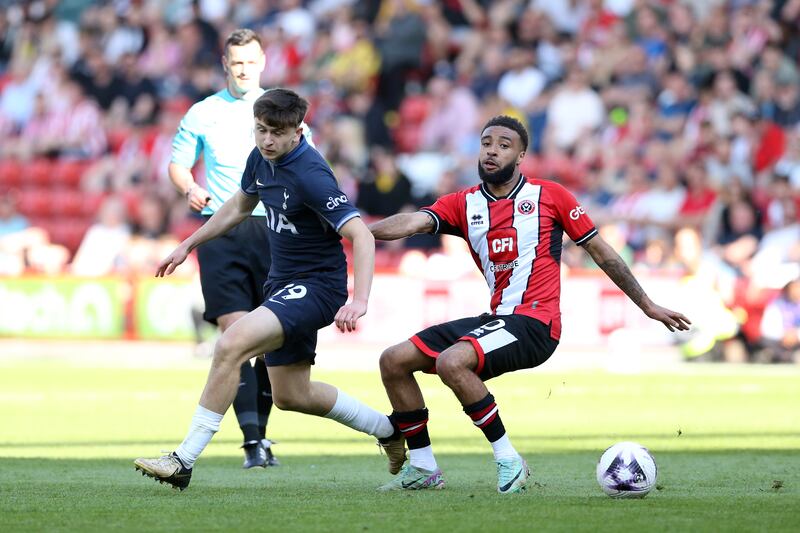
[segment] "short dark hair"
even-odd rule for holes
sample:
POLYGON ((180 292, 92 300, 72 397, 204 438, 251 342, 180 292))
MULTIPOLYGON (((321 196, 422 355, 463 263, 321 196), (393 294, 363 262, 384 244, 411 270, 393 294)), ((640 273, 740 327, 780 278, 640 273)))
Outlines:
POLYGON ((528 134, 526 129, 520 121, 508 115, 499 115, 492 118, 486 123, 481 131, 483 131, 492 126, 502 126, 515 131, 519 136, 523 146, 523 151, 527 151, 529 140, 528 134))
POLYGON ((267 91, 256 100, 253 106, 254 117, 273 128, 298 128, 302 122, 309 107, 308 102, 292 90, 281 88, 276 88, 267 91))
POLYGON ((262 42, 258 34, 252 30, 245 28, 240 28, 233 31, 226 39, 224 47, 224 53, 227 55, 230 46, 243 46, 253 41, 255 41, 263 48, 262 42))

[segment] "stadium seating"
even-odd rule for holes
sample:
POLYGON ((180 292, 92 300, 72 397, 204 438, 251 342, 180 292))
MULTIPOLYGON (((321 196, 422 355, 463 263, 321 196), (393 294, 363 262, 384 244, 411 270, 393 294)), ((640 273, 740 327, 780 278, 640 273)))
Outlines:
POLYGON ((36 159, 25 165, 24 170, 24 176, 25 176, 23 185, 44 187, 52 184, 55 164, 48 159, 40 158, 41 159, 36 159))
POLYGON ((58 184, 68 187, 78 188, 80 185, 83 174, 88 167, 87 163, 83 161, 66 160, 62 160, 55 163, 52 173, 52 179, 58 184))
POLYGON ((48 217, 52 211, 51 207, 53 200, 48 189, 44 188, 26 188, 19 191, 18 202, 18 209, 23 215, 32 219, 48 217))
POLYGON ((23 170, 22 165, 19 161, 11 159, 0 159, 0 187, 7 189, 19 187, 22 183, 23 170))

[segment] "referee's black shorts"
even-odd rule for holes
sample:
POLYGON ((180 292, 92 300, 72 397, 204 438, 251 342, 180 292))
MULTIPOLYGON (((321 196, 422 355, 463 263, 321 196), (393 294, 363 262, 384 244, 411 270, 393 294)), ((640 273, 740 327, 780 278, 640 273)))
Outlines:
POLYGON ((197 252, 202 290, 205 303, 204 319, 216 325, 219 316, 234 312, 241 311, 248 312, 260 306, 263 301, 263 287, 269 271, 270 257, 266 222, 264 217, 251 216, 225 234, 203 244, 197 248, 197 252))

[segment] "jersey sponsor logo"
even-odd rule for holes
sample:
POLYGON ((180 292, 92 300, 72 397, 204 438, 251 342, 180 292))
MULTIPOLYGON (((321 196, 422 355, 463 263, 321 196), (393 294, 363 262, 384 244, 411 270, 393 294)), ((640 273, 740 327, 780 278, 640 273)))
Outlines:
POLYGON ((269 229, 277 233, 280 233, 284 231, 288 231, 295 235, 299 235, 300 233, 292 222, 282 213, 276 213, 271 207, 267 207, 266 214, 266 220, 269 229))
POLYGON ((478 213, 473 215, 472 215, 470 223, 471 226, 479 226, 484 224, 484 219, 482 215, 478 213))
POLYGON ((490 272, 501 272, 513 269, 519 266, 519 260, 514 260, 513 262, 502 264, 491 264, 489 268, 490 272))
POLYGON ((347 203, 348 199, 346 195, 343 194, 337 197, 329 197, 328 199, 329 201, 324 205, 328 210, 332 210, 341 204, 347 203))
POLYGON ((585 210, 582 206, 578 205, 568 213, 571 220, 577 220, 581 215, 585 214, 585 210))
POLYGON ((532 214, 535 210, 535 204, 529 200, 523 200, 518 204, 517 209, 520 214, 525 215, 532 214))
POLYGON ((495 254, 507 251, 513 250, 514 246, 514 237, 504 237, 502 238, 497 238, 492 241, 492 249, 495 254))
POLYGON ((518 257, 517 236, 517 232, 515 228, 501 228, 503 229, 490 230, 487 236, 489 247, 489 258, 492 263, 503 264, 513 263, 518 257))
POLYGON ((505 327, 505 321, 501 319, 496 319, 470 331, 469 334, 473 336, 478 337, 488 332, 494 331, 501 328, 505 327))

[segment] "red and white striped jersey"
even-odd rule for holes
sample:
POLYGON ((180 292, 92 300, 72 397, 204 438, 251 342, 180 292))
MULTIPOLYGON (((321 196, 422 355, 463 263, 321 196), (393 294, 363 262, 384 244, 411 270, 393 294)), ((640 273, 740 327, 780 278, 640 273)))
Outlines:
POLYGON ((491 312, 498 315, 521 314, 535 318, 551 326, 551 337, 559 340, 561 331, 560 310, 560 259, 562 247, 562 235, 564 230, 576 244, 582 245, 597 234, 594 224, 572 194, 556 182, 523 177, 509 195, 503 198, 494 197, 483 184, 441 197, 431 206, 420 210, 433 216, 436 226, 433 232, 457 235, 468 241, 474 261, 483 273, 491 292, 491 312))

